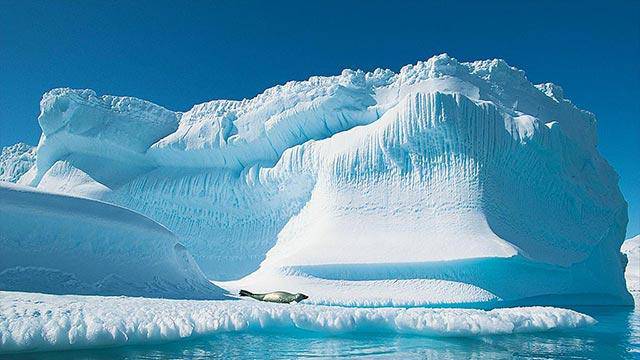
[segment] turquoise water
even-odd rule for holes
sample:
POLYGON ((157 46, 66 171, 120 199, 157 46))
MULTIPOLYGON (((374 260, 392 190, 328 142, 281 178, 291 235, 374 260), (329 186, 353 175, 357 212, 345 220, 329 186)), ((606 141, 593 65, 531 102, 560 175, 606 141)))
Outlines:
POLYGON ((566 358, 573 359, 640 359, 640 311, 622 307, 579 307, 574 309, 590 315, 598 320, 598 325, 567 331, 557 331, 540 333, 459 338, 430 338, 415 336, 366 335, 352 336, 323 336, 311 333, 302 335, 287 335, 275 333, 229 333, 170 343, 100 349, 13 355, 0 358, 23 359, 180 359, 236 358, 257 359, 304 358, 391 358, 414 359, 426 358, 439 359, 500 359, 523 358, 550 359, 566 358))

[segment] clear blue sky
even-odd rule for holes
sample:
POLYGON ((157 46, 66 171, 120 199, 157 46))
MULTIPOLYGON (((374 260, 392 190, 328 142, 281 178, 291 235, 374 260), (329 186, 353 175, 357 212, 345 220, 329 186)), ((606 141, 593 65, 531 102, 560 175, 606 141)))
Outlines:
POLYGON ((490 5, 469 1, 404 2, 400 1, 320 1, 317 5, 273 2, 155 1, 56 1, 0 0, 0 147, 20 141, 36 144, 40 131, 36 120, 41 93, 55 87, 92 88, 100 94, 129 95, 153 101, 173 110, 186 110, 196 103, 218 98, 238 99, 252 97, 266 88, 294 79, 305 79, 312 75, 336 75, 344 68, 372 69, 382 67, 398 70, 402 65, 445 52, 463 61, 490 58, 504 58, 509 63, 526 71, 528 78, 535 83, 551 81, 564 87, 566 96, 581 108, 594 112, 598 118, 599 149, 620 174, 621 187, 630 207, 629 236, 640 232, 640 1, 569 2, 565 1, 516 1, 494 2, 490 5))

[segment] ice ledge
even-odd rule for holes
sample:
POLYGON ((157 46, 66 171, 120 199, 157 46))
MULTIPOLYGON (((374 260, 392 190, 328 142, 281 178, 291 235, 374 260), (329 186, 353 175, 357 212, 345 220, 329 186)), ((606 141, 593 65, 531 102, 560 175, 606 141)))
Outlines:
POLYGON ((424 336, 476 336, 533 332, 580 327, 595 324, 595 319, 571 310, 546 307, 507 308, 494 310, 405 308, 347 308, 298 304, 294 305, 260 303, 253 301, 178 301, 140 298, 73 296, 57 296, 23 293, 0 292, 0 353, 75 349, 163 342, 217 333, 242 331, 313 332, 333 334, 369 333, 410 334, 424 336))

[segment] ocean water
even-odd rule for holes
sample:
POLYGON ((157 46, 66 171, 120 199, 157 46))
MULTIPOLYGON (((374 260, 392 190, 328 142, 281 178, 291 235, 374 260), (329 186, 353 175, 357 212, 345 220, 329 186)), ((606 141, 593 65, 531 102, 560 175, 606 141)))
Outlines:
POLYGON ((230 358, 247 359, 326 358, 353 358, 450 359, 510 359, 514 358, 555 359, 640 359, 640 309, 620 307, 576 307, 575 310, 588 314, 598 320, 598 324, 580 329, 527 334, 468 337, 435 338, 416 336, 363 335, 355 336, 323 336, 315 333, 289 335, 278 333, 228 333, 169 343, 72 351, 5 355, 2 359, 133 359, 226 359, 230 358))

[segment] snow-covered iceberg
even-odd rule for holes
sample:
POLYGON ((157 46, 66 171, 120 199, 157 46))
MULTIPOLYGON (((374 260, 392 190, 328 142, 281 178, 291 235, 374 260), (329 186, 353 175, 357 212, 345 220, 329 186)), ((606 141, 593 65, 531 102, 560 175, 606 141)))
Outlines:
POLYGON ((0 353, 23 351, 41 351, 135 344, 173 340, 222 332, 243 331, 273 331, 285 333, 308 331, 330 334, 361 333, 410 334, 426 336, 467 336, 520 333, 574 328, 594 324, 595 320, 588 316, 571 310, 543 307, 497 309, 489 311, 464 309, 388 308, 352 308, 303 305, 270 304, 251 301, 198 301, 86 296, 57 296, 22 293, 0 292, 0 353))
POLYGON ((54 89, 43 96, 39 120, 43 133, 38 147, 36 164, 19 182, 43 189, 91 197, 134 209, 171 229, 187 247, 208 277, 219 280, 241 280, 220 285, 233 289, 246 285, 259 290, 307 291, 312 298, 331 303, 366 304, 375 293, 375 304, 470 304, 514 301, 630 304, 623 276, 623 263, 619 254, 627 221, 626 204, 617 186, 617 175, 596 150, 595 116, 574 106, 556 84, 531 85, 522 71, 496 60, 462 63, 444 54, 403 68, 398 73, 380 69, 370 72, 344 70, 340 76, 317 77, 272 88, 250 100, 216 100, 195 106, 187 112, 174 112, 148 102, 128 97, 98 96, 91 90, 54 89), (336 285, 350 292, 335 297, 336 285))
MULTIPOLYGON (((97 201, 47 193, 34 189, 0 181, 0 289, 58 294, 91 294, 200 299, 222 299, 224 291, 209 282, 189 253, 166 228, 141 215, 126 209, 97 201)), ((0 306, 6 306, 6 298, 1 297, 0 306)), ((0 329, 0 338, 6 333, 0 329)), ((5 312, 0 312, 0 317, 4 317, 5 312)))

